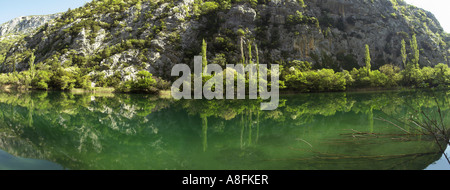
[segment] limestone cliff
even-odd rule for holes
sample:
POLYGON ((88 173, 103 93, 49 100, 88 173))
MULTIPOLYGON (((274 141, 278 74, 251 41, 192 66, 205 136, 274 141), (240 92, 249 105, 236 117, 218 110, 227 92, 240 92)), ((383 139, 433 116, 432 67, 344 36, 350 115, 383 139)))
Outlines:
POLYGON ((400 0, 296 0, 234 1, 163 0, 153 1, 132 0, 119 2, 106 0, 99 0, 89 3, 83 7, 64 13, 53 22, 24 38, 7 52, 5 61, 0 68, 4 72, 10 72, 15 61, 19 70, 26 70, 28 66, 28 57, 33 50, 37 61, 49 66, 53 61, 68 66, 87 67, 90 75, 106 77, 117 75, 123 80, 132 79, 137 71, 144 69, 164 78, 170 78, 170 71, 174 64, 182 63, 193 64, 193 56, 200 54, 203 38, 208 44, 208 61, 216 63, 239 63, 242 56, 248 57, 248 44, 251 44, 253 57, 258 53, 261 63, 287 63, 293 60, 309 61, 317 67, 332 68, 336 70, 350 69, 364 64, 364 45, 369 44, 374 68, 390 63, 402 66, 400 50, 402 40, 406 41, 407 53, 411 53, 410 41, 412 35, 416 34, 420 52, 420 65, 434 65, 440 63, 448 63, 449 38, 433 15, 426 11, 407 4, 400 0))
POLYGON ((0 25, 0 38, 5 36, 9 34, 17 35, 18 34, 28 34, 32 32, 46 23, 47 23, 53 19, 61 15, 62 14, 50 14, 52 15, 47 15, 27 16, 19 17, 7 22, 0 25))

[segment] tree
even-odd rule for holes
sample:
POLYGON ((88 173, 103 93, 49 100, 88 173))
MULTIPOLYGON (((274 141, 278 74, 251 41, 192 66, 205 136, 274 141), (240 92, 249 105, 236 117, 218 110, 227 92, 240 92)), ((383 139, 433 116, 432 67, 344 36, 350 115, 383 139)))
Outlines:
POLYGON ((299 5, 303 8, 306 8, 306 6, 303 0, 298 0, 299 5))
POLYGON ((207 44, 205 40, 203 38, 202 47, 202 64, 203 68, 201 69, 205 70, 207 66, 208 62, 207 64, 207 44))
POLYGON ((34 52, 32 52, 29 60, 30 72, 31 79, 33 80, 36 74, 34 73, 36 73, 35 68, 35 63, 34 65, 35 59, 34 52))
POLYGON ((13 73, 16 73, 16 67, 17 59, 17 55, 14 60, 13 67, 13 73))
POLYGON ((369 45, 366 44, 365 47, 365 57, 366 69, 369 74, 371 70, 371 61, 370 52, 369 45))
POLYGON ((225 54, 221 53, 220 54, 216 54, 215 58, 211 61, 213 65, 214 64, 217 64, 223 67, 226 67, 227 62, 225 54))
POLYGON ((419 68, 420 50, 419 52, 416 36, 416 35, 415 33, 412 37, 411 41, 410 42, 413 54, 413 58, 414 57, 412 60, 413 66, 415 68, 419 68))
POLYGON ((137 80, 131 85, 134 91, 139 91, 150 92, 157 91, 153 89, 156 84, 156 80, 154 79, 153 78, 151 73, 145 70, 141 70, 143 71, 140 71, 136 74, 137 78, 137 80))
POLYGON ((244 50, 244 46, 243 48, 244 41, 243 39, 245 35, 245 31, 242 29, 238 29, 237 32, 237 34, 240 38, 240 45, 242 64, 245 64, 245 59, 244 50))
POLYGON ((44 70, 39 70, 37 73, 36 77, 32 80, 32 86, 33 86, 38 89, 45 90, 49 89, 48 88, 48 83, 49 83, 51 78, 51 74, 48 72, 44 70))
POLYGON ((59 90, 70 90, 74 88, 75 86, 76 80, 72 71, 66 70, 60 67, 56 70, 51 78, 51 83, 53 87, 59 90))
POLYGON ((402 61, 404 68, 408 67, 406 65, 407 57, 406 48, 406 44, 404 39, 402 39, 401 44, 401 53, 402 61))
POLYGON ((202 14, 207 14, 212 12, 218 9, 220 5, 217 3, 213 1, 209 1, 204 3, 203 4, 201 7, 202 14))
POLYGON ((258 70, 259 68, 259 54, 257 45, 255 42, 255 46, 256 58, 256 63, 258 70))
POLYGON ((248 62, 249 64, 253 64, 252 59, 252 45, 250 41, 248 43, 248 51, 249 61, 248 62))

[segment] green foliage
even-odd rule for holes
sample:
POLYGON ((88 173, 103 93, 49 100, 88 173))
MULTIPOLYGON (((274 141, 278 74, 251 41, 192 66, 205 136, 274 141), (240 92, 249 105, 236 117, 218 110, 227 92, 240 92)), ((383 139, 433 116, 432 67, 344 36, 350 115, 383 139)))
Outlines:
POLYGON ((236 32, 239 37, 242 37, 246 35, 246 32, 241 28, 239 28, 236 32))
POLYGON ((304 15, 303 14, 302 12, 298 11, 297 11, 295 15, 288 15, 286 19, 286 23, 285 26, 289 29, 290 29, 294 26, 300 24, 304 24, 313 25, 317 27, 319 27, 319 21, 317 18, 304 15))
POLYGON ((366 69, 369 73, 371 70, 371 59, 369 45, 366 44, 365 47, 365 57, 366 69))
POLYGON ((213 64, 217 64, 223 67, 226 67, 227 63, 226 57, 225 54, 221 53, 222 54, 216 54, 215 58, 213 59, 211 63, 213 64))
POLYGON ((248 0, 251 6, 254 8, 257 6, 258 2, 258 0, 248 0))
POLYGON ((419 64, 420 54, 418 47, 416 36, 416 35, 415 33, 412 37, 412 38, 410 42, 411 46, 411 49, 413 53, 412 66, 415 68, 419 68, 419 64))
POLYGON ((291 89, 302 92, 313 92, 336 91, 344 91, 346 88, 346 79, 343 73, 336 73, 330 69, 324 69, 316 71, 301 71, 292 67, 289 72, 285 77, 285 83, 288 89, 291 89))
POLYGON ((303 8, 306 8, 307 7, 305 3, 304 4, 304 0, 298 0, 299 5, 303 8))
POLYGON ((304 61, 294 60, 288 63, 290 64, 286 65, 290 68, 289 70, 295 69, 300 71, 303 72, 311 70, 312 68, 311 64, 307 61, 304 61))
POLYGON ((153 77, 151 73, 145 70, 140 70, 136 75, 136 79, 130 80, 122 83, 117 89, 118 91, 125 92, 130 92, 149 93, 154 93, 158 92, 158 88, 156 88, 157 82, 153 77))
POLYGON ((47 71, 43 70, 39 70, 37 73, 36 77, 32 80, 32 86, 33 86, 38 89, 44 90, 48 90, 49 87, 48 84, 50 82, 50 78, 53 76, 47 71))
POLYGON ((407 57, 406 48, 406 44, 404 39, 402 39, 401 44, 401 55, 403 67, 405 68, 407 67, 406 65, 407 57))
POLYGON ((391 3, 395 11, 398 11, 398 6, 399 6, 397 1, 395 0, 390 0, 391 3))
POLYGON ((438 86, 449 87, 450 85, 450 69, 447 64, 440 63, 434 67, 434 70, 432 82, 434 86, 438 86))
POLYGON ((387 79, 385 86, 390 87, 394 87, 399 85, 402 79, 402 76, 400 72, 400 68, 391 64, 386 64, 388 65, 383 65, 383 66, 379 68, 380 72, 386 75, 387 79))
POLYGON ((71 70, 67 70, 62 68, 58 68, 53 74, 50 81, 50 85, 54 88, 60 90, 70 90, 74 88, 77 81, 75 78, 75 72, 74 74, 71 70))
POLYGON ((203 38, 202 45, 202 61, 203 71, 207 66, 208 65, 207 58, 207 44, 205 40, 203 38))
POLYGON ((0 63, 3 63, 5 59, 5 56, 1 54, 0 55, 0 63))

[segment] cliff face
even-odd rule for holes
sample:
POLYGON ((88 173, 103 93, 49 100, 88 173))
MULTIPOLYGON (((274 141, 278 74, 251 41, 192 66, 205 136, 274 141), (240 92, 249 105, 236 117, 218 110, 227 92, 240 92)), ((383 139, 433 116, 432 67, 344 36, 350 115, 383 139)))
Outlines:
POLYGON ((9 50, 15 46, 18 41, 24 37, 22 36, 28 36, 33 35, 32 33, 38 28, 49 22, 53 19, 61 15, 62 14, 51 14, 53 15, 19 17, 7 22, 0 25, 0 63, 3 63, 6 54, 9 50))
POLYGON ((412 34, 416 34, 421 57, 420 65, 434 65, 438 63, 447 63, 448 49, 446 35, 434 15, 426 11, 414 7, 400 1, 390 0, 378 0, 373 1, 367 0, 314 0, 309 3, 312 14, 320 18, 324 18, 329 17, 336 22, 331 28, 331 34, 324 38, 318 33, 315 34, 317 48, 314 49, 315 52, 324 51, 330 54, 336 55, 342 52, 355 55, 360 65, 363 63, 364 48, 364 44, 369 44, 372 55, 373 66, 377 67, 389 63, 398 65, 402 62, 400 52, 402 39, 406 41, 408 53, 410 50, 410 42, 412 34))
POLYGON ((299 0, 273 0, 258 4, 245 1, 238 3, 226 3, 226 1, 201 3, 195 0, 153 1, 143 1, 131 0, 118 3, 107 1, 96 1, 88 4, 84 7, 65 13, 47 26, 24 38, 6 54, 6 62, 0 67, 3 72, 11 71, 11 63, 18 60, 17 69, 24 70, 28 69, 27 57, 33 49, 37 61, 46 64, 56 61, 62 64, 88 67, 91 75, 101 74, 106 77, 118 74, 125 80, 132 78, 137 71, 146 69, 158 76, 169 78, 172 66, 179 63, 193 64, 193 55, 200 55, 203 38, 208 44, 208 63, 239 63, 242 56, 249 57, 248 44, 252 46, 252 55, 258 54, 261 63, 286 63, 293 60, 311 61, 316 67, 332 68, 336 70, 347 69, 364 65, 364 45, 369 44, 374 68, 390 63, 402 66, 400 49, 402 40, 406 40, 406 48, 408 53, 412 52, 410 45, 411 35, 416 34, 420 52, 420 65, 434 65, 440 63, 448 63, 448 37, 434 16, 430 13, 400 1, 390 0, 305 0, 303 5, 299 0))
POLYGON ((28 34, 32 32, 41 26, 53 19, 61 15, 62 14, 54 14, 50 15, 30 16, 19 17, 5 23, 3 23, 0 27, 0 38, 9 34, 28 34))

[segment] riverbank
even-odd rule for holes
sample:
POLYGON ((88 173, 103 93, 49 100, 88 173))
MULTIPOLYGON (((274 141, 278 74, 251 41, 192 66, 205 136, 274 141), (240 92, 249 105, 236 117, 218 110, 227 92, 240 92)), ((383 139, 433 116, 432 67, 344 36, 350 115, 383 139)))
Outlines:
MULTIPOLYGON (((289 95, 304 94, 327 93, 340 93, 344 92, 349 93, 356 93, 377 92, 381 92, 404 91, 425 90, 429 89, 446 90, 444 89, 450 90, 450 88, 422 88, 400 87, 393 87, 389 88, 379 87, 368 87, 366 88, 350 88, 344 91, 326 92, 328 91, 320 92, 303 92, 292 90, 280 90, 280 95, 289 95)), ((133 93, 117 92, 115 88, 109 87, 96 87, 90 89, 74 88, 64 92, 69 92, 75 94, 91 94, 101 96, 114 96, 114 94, 136 94, 138 93, 133 93)), ((36 89, 28 89, 15 87, 11 85, 4 85, 0 87, 0 92, 6 92, 8 93, 15 92, 43 91, 36 89)), ((171 90, 161 90, 155 94, 151 94, 161 98, 168 99, 172 98, 171 90)), ((59 90, 47 90, 50 91, 61 91, 59 90)))

